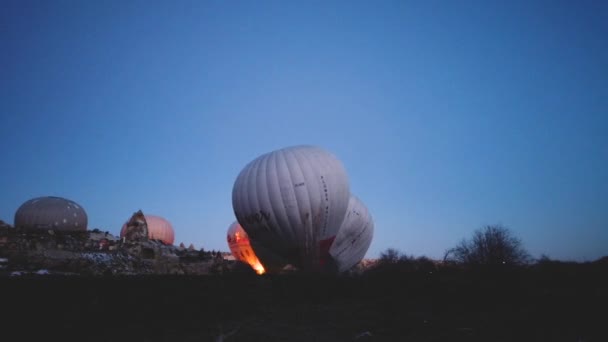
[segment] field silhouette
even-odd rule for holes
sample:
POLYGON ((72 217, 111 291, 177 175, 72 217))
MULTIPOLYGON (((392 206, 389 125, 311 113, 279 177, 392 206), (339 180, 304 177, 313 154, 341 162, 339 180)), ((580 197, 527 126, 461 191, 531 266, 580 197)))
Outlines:
POLYGON ((245 268, 236 268, 234 272, 205 276, 142 276, 102 277, 30 276, 2 279, 4 320, 2 324, 5 336, 16 336, 18 340, 47 339, 89 341, 607 341, 608 335, 604 326, 608 301, 608 259, 604 258, 594 262, 568 263, 544 259, 530 266, 502 268, 467 268, 425 264, 422 268, 413 261, 378 266, 363 273, 337 276, 296 273, 258 276, 245 268))

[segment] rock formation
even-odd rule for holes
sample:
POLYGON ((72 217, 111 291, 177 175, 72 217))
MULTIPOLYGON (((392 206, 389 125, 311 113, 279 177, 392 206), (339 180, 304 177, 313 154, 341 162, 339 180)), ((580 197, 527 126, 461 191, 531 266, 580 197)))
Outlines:
POLYGON ((145 217, 142 211, 140 210, 135 212, 127 223, 125 229, 125 241, 148 241, 148 229, 145 217))

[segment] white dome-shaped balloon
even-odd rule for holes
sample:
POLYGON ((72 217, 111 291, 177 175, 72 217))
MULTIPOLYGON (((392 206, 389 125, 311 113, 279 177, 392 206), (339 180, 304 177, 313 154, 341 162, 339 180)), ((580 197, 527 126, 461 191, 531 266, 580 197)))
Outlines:
POLYGON ((347 212, 339 232, 329 251, 339 272, 347 271, 361 261, 365 255, 372 241, 374 230, 374 223, 371 215, 366 207, 356 196, 351 195, 347 212))
MULTIPOLYGON (((251 162, 240 172, 234 184, 232 198, 233 208, 237 219, 252 240, 264 248, 284 258, 294 265, 310 270, 321 269, 329 257, 329 249, 339 230, 347 210, 350 193, 347 175, 342 163, 334 156, 321 148, 310 146, 296 146, 278 150, 262 155, 251 162)), ((264 265, 264 257, 253 244, 254 250, 264 265)))
POLYGON ((22 228, 28 230, 47 230, 70 231, 86 231, 88 220, 87 215, 82 206, 71 200, 59 197, 48 196, 46 197, 40 197, 31 199, 22 204, 15 213, 14 224, 15 228, 22 228))

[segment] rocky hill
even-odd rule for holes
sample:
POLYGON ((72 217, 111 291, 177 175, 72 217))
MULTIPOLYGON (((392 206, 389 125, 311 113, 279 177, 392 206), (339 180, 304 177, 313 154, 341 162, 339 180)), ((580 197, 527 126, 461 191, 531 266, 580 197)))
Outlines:
POLYGON ((100 275, 168 275, 175 274, 194 275, 219 273, 237 266, 235 261, 225 260, 219 252, 210 252, 181 246, 165 245, 161 241, 148 239, 132 240, 121 239, 109 233, 98 229, 82 232, 64 232, 51 230, 39 231, 25 231, 11 227, 3 222, 0 226, 0 275, 13 276, 32 274, 49 274, 100 275))

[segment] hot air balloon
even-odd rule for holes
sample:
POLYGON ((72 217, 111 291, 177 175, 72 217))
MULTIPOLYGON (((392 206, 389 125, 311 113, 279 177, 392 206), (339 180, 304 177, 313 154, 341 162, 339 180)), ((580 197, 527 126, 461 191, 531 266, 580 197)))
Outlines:
MULTIPOLYGON (((168 245, 172 245, 174 242, 174 231, 172 226, 169 221, 159 216, 146 214, 144 216, 147 226, 149 239, 159 240, 168 245)), ((127 225, 126 223, 122 226, 120 234, 121 238, 126 236, 127 225)))
POLYGON ((22 228, 28 230, 44 229, 45 230, 72 231, 86 231, 88 222, 87 215, 83 208, 75 202, 65 198, 48 196, 50 197, 40 197, 31 199, 22 204, 15 213, 14 224, 15 228, 22 228))
POLYGON ((231 252, 237 261, 238 260, 248 264, 259 274, 265 273, 265 269, 255 254, 251 246, 249 238, 247 234, 239 224, 238 222, 233 222, 230 226, 227 233, 227 241, 231 252))
POLYGON ((340 228, 346 213, 350 196, 348 177, 342 163, 332 154, 320 148, 312 146, 296 146, 278 150, 262 155, 245 166, 238 176, 233 187, 232 202, 236 218, 251 239, 252 246, 264 266, 269 261, 262 249, 282 257, 295 266, 307 270, 322 270, 330 259, 329 250, 340 228))
POLYGON ((346 271, 350 269, 361 261, 365 255, 372 241, 374 229, 374 225, 372 217, 365 205, 355 196, 351 195, 347 212, 338 234, 329 251, 338 272, 346 271))

